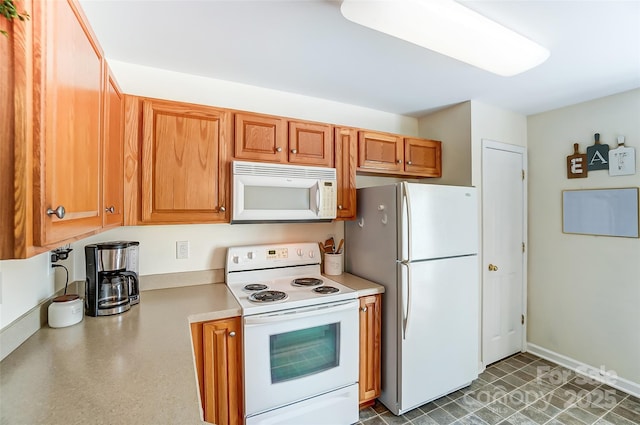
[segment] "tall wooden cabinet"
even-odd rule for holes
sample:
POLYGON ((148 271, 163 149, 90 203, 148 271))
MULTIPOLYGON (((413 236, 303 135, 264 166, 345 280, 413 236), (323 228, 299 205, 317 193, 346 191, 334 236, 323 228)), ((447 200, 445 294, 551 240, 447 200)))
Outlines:
POLYGON ((359 396, 360 408, 372 404, 381 392, 381 382, 380 378, 381 368, 381 295, 376 295, 364 296, 359 299, 360 303, 360 355, 359 378, 359 396))
POLYGON ((38 179, 34 185, 34 219, 35 225, 34 238, 36 245, 48 245, 100 229, 102 225, 101 176, 101 122, 103 103, 104 65, 101 50, 75 3, 43 1, 34 3, 40 10, 34 10, 34 27, 42 24, 42 32, 36 32, 35 37, 42 36, 44 63, 34 71, 34 85, 41 85, 42 99, 36 99, 36 117, 43 117, 34 134, 34 149, 39 155, 40 160, 35 169, 38 179))
POLYGON ((242 328, 240 316, 208 322, 192 323, 191 328, 200 393, 205 421, 221 425, 238 425, 243 423, 242 328))
MULTIPOLYGON (((15 21, 7 27, 9 35, 0 60, 4 83, 10 84, 10 89, 3 88, 3 132, 11 138, 2 144, 2 167, 1 192, 6 195, 0 208, 0 230, 4 236, 0 248, 0 258, 25 258, 100 231, 104 224, 103 186, 105 125, 107 121, 105 114, 106 67, 102 51, 77 1, 28 0, 16 2, 16 8, 31 15, 28 21, 15 21)), ((117 220, 105 222, 109 226, 118 224, 117 220)))
POLYGON ((335 155, 335 165, 338 185, 337 202, 337 219, 354 219, 356 216, 356 173, 358 152, 357 135, 357 129, 344 127, 336 127, 334 131, 335 155))
POLYGON ((125 207, 129 216, 125 224, 229 222, 228 208, 230 196, 228 149, 231 130, 231 113, 227 110, 192 104, 125 96, 125 207))
POLYGON ((105 93, 104 119, 103 180, 103 228, 122 225, 124 213, 123 206, 123 107, 123 96, 118 85, 107 66, 107 75, 105 93))

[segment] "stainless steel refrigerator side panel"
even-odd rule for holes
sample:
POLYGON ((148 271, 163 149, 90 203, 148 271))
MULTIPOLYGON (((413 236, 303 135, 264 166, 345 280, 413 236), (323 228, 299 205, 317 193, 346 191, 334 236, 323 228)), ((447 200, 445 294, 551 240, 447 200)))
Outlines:
POLYGON ((402 314, 400 292, 396 284, 401 281, 398 275, 400 266, 397 261, 398 249, 397 211, 396 184, 369 188, 357 191, 357 216, 355 221, 345 222, 345 270, 349 272, 377 283, 385 287, 385 292, 382 298, 382 331, 381 352, 382 358, 381 371, 382 393, 379 399, 387 406, 396 406, 398 401, 398 338, 402 338, 399 332, 402 314))

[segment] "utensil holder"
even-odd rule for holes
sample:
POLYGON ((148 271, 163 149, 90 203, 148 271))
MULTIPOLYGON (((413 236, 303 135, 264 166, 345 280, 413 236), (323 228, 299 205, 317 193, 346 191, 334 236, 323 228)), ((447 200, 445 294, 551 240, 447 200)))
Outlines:
POLYGON ((324 273, 327 275, 338 275, 342 274, 343 270, 343 253, 324 253, 324 273))

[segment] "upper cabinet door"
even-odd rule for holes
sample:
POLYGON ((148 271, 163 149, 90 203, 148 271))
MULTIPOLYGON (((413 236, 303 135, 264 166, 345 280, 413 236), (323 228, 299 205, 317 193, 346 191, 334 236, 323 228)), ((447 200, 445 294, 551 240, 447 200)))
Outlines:
POLYGON ((334 162, 333 157, 333 143, 332 126, 328 124, 315 123, 296 121, 289 121, 289 151, 288 158, 290 163, 321 166, 329 167, 333 167, 334 162))
POLYGON ((414 173, 421 176, 434 177, 441 177, 441 142, 433 140, 406 138, 404 139, 405 159, 405 171, 409 173, 414 173))
POLYGON ((282 118, 256 114, 246 113, 235 113, 235 149, 234 156, 238 159, 253 160, 283 163, 287 161, 287 135, 286 120, 282 118))
POLYGON ((401 172, 403 169, 403 150, 402 137, 394 134, 381 133, 366 131, 360 131, 358 145, 358 167, 364 171, 380 171, 401 172))
POLYGON ((141 166, 142 184, 140 188, 141 198, 141 220, 146 223, 226 222, 229 218, 227 207, 229 198, 228 179, 227 141, 230 133, 230 112, 210 107, 158 100, 144 99, 143 104, 143 112, 141 166))
POLYGON ((107 67, 107 77, 105 93, 104 136, 103 175, 103 205, 104 209, 103 222, 104 227, 123 225, 123 180, 124 176, 123 169, 123 97, 117 84, 107 67))
POLYGON ((357 156, 357 130, 352 128, 335 127, 335 164, 338 188, 337 199, 337 219, 354 219, 356 215, 356 178, 357 156))
POLYGON ((41 100, 36 103, 36 117, 41 117, 42 121, 36 123, 35 137, 34 144, 36 152, 41 152, 34 162, 36 179, 34 202, 34 239, 36 246, 49 245, 99 230, 102 225, 101 176, 100 162, 101 156, 101 127, 103 100, 102 96, 104 71, 102 53, 82 19, 81 14, 73 2, 59 1, 41 1, 43 30, 34 36, 41 38, 44 60, 41 72, 36 73, 34 86, 40 86, 41 100))

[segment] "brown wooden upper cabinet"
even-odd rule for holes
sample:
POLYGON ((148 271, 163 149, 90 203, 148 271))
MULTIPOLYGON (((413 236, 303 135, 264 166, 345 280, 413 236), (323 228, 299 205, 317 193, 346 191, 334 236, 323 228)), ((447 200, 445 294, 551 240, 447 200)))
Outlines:
MULTIPOLYGON (((135 99, 126 103, 128 109, 141 108, 141 150, 140 154, 141 182, 137 190, 128 189, 129 197, 135 196, 134 192, 139 192, 140 200, 139 210, 141 223, 179 223, 229 222, 229 213, 227 209, 229 202, 228 140, 231 130, 231 111, 199 105, 151 99, 135 99)), ((138 133, 135 111, 127 110, 127 142, 138 133)), ((125 158, 139 157, 135 153, 125 152, 125 158)), ((135 149, 134 144, 126 143, 127 149, 135 149)))
POLYGON ((123 94, 107 66, 107 79, 105 91, 104 123, 103 130, 104 135, 103 168, 103 228, 122 225, 124 213, 123 208, 123 181, 124 177, 123 170, 123 94))
POLYGON ((358 138, 358 171, 404 176, 427 177, 441 177, 441 142, 432 140, 403 137, 399 135, 367 131, 360 131, 358 138))
POLYGON ((338 188, 337 199, 337 219, 354 219, 356 216, 356 178, 358 133, 357 129, 344 127, 336 127, 334 130, 335 152, 335 164, 338 188))
POLYGON ((101 48, 92 36, 91 29, 84 23, 82 13, 74 2, 34 2, 34 36, 43 46, 44 63, 35 64, 41 71, 41 80, 34 76, 34 86, 41 90, 34 88, 34 116, 38 117, 34 131, 34 149, 36 153, 34 192, 34 241, 37 246, 56 244, 78 236, 92 233, 102 228, 103 212, 101 194, 102 179, 100 173, 102 141, 101 126, 103 106, 104 65, 101 48), (42 94, 42 103, 35 99, 38 94, 42 94))
POLYGON ((282 163, 333 167, 333 147, 332 126, 328 124, 287 120, 287 118, 242 112, 235 112, 235 138, 234 155, 235 159, 282 163))

